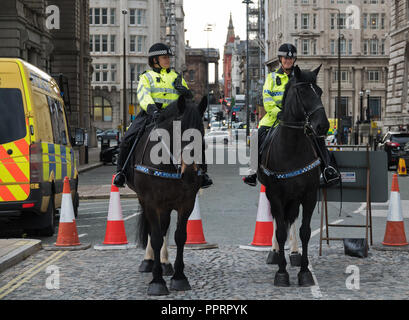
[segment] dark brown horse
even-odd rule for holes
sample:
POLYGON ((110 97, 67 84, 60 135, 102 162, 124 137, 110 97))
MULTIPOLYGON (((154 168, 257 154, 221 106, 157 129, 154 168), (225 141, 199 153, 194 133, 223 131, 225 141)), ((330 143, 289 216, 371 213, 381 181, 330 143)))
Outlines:
POLYGON ((139 221, 139 241, 146 248, 149 236, 154 258, 150 261, 144 260, 142 264, 152 268, 153 278, 149 285, 148 295, 164 295, 169 294, 163 274, 160 258, 160 253, 170 222, 171 211, 176 209, 178 216, 175 237, 175 242, 177 246, 177 253, 174 265, 174 274, 171 280, 171 290, 191 290, 190 284, 184 273, 183 251, 187 236, 186 229, 188 219, 194 207, 196 195, 201 185, 202 174, 197 162, 186 163, 183 158, 185 146, 190 146, 194 143, 200 146, 192 151, 201 153, 202 140, 204 132, 203 123, 203 115, 207 105, 207 99, 203 98, 198 107, 181 97, 161 112, 161 116, 153 128, 147 127, 135 149, 132 162, 134 170, 128 170, 127 181, 130 188, 137 193, 142 210, 139 221), (168 133, 170 139, 160 142, 152 137, 156 132, 168 133), (188 141, 184 141, 183 137, 190 132, 196 133, 196 137, 188 141), (160 150, 159 156, 170 161, 158 162, 155 156, 157 150, 160 150), (178 124, 180 124, 181 132, 175 132, 178 124), (178 143, 179 148, 174 149, 178 143))
POLYGON ((317 136, 327 134, 329 123, 321 99, 322 92, 316 83, 320 68, 313 71, 301 71, 297 65, 294 69, 294 75, 287 84, 283 98, 283 107, 279 125, 275 130, 270 132, 266 138, 266 146, 262 152, 258 175, 260 182, 266 186, 266 194, 271 206, 271 212, 277 226, 276 235, 279 247, 278 260, 279 269, 275 276, 274 285, 279 286, 289 286, 289 276, 286 270, 286 262, 284 254, 284 247, 289 228, 299 215, 300 206, 302 206, 302 224, 300 230, 300 237, 302 244, 301 268, 298 277, 299 286, 310 286, 314 284, 312 274, 308 268, 308 244, 311 232, 310 223, 313 211, 317 201, 317 192, 319 187, 320 161, 315 151, 313 141, 317 136))

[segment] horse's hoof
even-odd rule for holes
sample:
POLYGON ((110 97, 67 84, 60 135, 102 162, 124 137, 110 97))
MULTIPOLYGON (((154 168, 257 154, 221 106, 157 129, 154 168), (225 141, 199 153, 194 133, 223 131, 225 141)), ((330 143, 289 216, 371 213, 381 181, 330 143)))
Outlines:
POLYGON ((301 266, 301 254, 297 252, 295 253, 291 253, 290 256, 290 262, 291 266, 296 267, 301 266))
POLYGON ((191 287, 187 279, 171 279, 171 290, 182 291, 192 290, 191 289, 191 287))
POLYGON ((168 295, 169 293, 169 291, 164 283, 163 283, 154 282, 149 284, 148 290, 147 294, 150 295, 155 296, 168 295))
POLYGON ((288 272, 282 272, 284 273, 276 272, 275 276, 274 283, 275 286, 284 287, 290 287, 289 276, 288 272))
POLYGON ((172 264, 168 263, 169 264, 162 263, 161 266, 162 266, 162 270, 163 276, 172 276, 174 274, 174 270, 172 266, 172 264))
POLYGON ((152 261, 154 260, 143 260, 139 267, 139 272, 152 272, 154 262, 152 261))
POLYGON ((301 272, 301 270, 298 274, 298 285, 303 287, 307 287, 315 285, 315 283, 311 272, 308 270, 309 271, 301 272))
POLYGON ((268 255, 266 263, 269 264, 277 265, 278 264, 279 256, 278 252, 276 251, 270 251, 268 255))

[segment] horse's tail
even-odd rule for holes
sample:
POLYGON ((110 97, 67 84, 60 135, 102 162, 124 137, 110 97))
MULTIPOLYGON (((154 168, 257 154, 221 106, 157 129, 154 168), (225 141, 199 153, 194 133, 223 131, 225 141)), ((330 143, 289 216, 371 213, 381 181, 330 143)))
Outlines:
POLYGON ((138 245, 145 249, 147 245, 148 240, 149 228, 148 219, 147 221, 146 216, 142 207, 141 208, 142 212, 141 213, 138 220, 137 227, 137 235, 138 245))

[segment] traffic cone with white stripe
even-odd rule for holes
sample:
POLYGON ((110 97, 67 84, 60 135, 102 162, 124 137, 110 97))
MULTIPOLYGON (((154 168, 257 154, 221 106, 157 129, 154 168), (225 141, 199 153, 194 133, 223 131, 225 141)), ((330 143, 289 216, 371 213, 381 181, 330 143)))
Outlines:
POLYGON ((384 237, 383 245, 390 246, 403 246, 408 245, 406 238, 401 205, 400 194, 398 182, 398 178, 397 174, 393 174, 392 185, 389 203, 388 215, 387 220, 386 229, 384 237))
POLYGON ((81 244, 79 240, 74 214, 73 204, 70 189, 69 178, 65 176, 64 181, 60 217, 58 234, 55 246, 67 247, 68 246, 78 246, 81 244))
POLYGON ((270 204, 266 196, 265 191, 265 186, 261 185, 259 200, 257 215, 256 225, 254 237, 251 245, 256 246, 272 246, 272 238, 274 230, 273 220, 271 214, 270 204))
POLYGON ((196 193, 195 205, 194 203, 194 208, 188 220, 187 227, 187 239, 185 243, 186 244, 205 244, 207 243, 204 236, 203 229, 202 220, 201 220, 199 203, 198 199, 198 195, 196 193))
POLYGON ((105 238, 103 244, 108 245, 124 244, 128 244, 122 212, 119 189, 113 183, 115 175, 113 175, 111 186, 111 189, 109 205, 107 222, 105 238))

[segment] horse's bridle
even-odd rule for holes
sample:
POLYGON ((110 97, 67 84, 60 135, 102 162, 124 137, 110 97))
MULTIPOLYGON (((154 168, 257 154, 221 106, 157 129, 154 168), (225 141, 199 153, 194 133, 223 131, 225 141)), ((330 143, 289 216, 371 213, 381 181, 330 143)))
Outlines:
POLYGON ((313 128, 309 120, 312 115, 319 110, 324 109, 323 105, 322 104, 318 105, 313 109, 308 112, 306 112, 305 104, 304 103, 302 98, 301 100, 297 90, 297 87, 304 86, 310 86, 315 95, 319 98, 320 97, 318 93, 316 91, 314 87, 314 84, 309 82, 298 82, 293 85, 295 88, 295 93, 302 106, 304 115, 305 117, 305 121, 300 122, 296 122, 280 121, 279 125, 282 126, 291 128, 296 129, 303 129, 305 134, 311 134, 315 136, 318 136, 314 129, 313 128))

